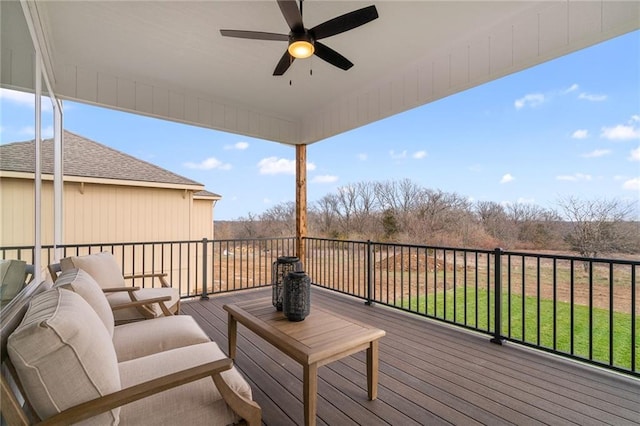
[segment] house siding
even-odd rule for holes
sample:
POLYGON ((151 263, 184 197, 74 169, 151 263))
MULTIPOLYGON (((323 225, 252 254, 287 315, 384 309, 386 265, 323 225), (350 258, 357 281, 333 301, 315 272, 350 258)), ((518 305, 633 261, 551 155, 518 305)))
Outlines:
MULTIPOLYGON (((185 240, 196 240, 213 237, 213 209, 212 200, 193 200, 193 191, 185 190, 88 183, 64 182, 64 221, 63 242, 67 244, 185 240)), ((0 246, 31 245, 34 239, 34 192, 33 179, 1 178, 0 198, 2 202, 0 246)), ((51 181, 44 181, 42 188, 42 240, 44 245, 53 244, 53 186, 51 181)))

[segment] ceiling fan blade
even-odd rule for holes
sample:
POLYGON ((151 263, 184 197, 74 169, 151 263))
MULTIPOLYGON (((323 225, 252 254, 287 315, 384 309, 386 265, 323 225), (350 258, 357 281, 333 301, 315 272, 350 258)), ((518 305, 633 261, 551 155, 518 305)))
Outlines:
POLYGON ((301 13, 296 0, 276 0, 284 17, 291 31, 295 32, 299 32, 304 31, 304 27, 301 13))
POLYGON ((354 64, 347 59, 336 51, 321 43, 316 41, 314 44, 315 50, 314 54, 329 63, 335 66, 344 70, 350 69, 354 64))
POLYGON ((295 59, 294 57, 290 55, 288 51, 285 51, 285 52, 278 63, 273 73, 274 76, 282 76, 288 69, 295 59))
POLYGON ((284 41, 288 41, 288 35, 284 34, 280 34, 264 32, 253 31, 235 30, 231 30, 221 29, 220 32, 222 36, 240 38, 246 39, 267 40, 284 41))
POLYGON ((357 10, 353 11, 327 21, 314 27, 310 31, 317 40, 332 36, 358 27, 378 18, 378 14, 375 5, 373 5, 357 10))

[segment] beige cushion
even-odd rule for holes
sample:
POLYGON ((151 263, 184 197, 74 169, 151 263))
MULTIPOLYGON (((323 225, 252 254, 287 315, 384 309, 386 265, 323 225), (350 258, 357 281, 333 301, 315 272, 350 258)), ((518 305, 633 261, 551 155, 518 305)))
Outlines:
POLYGON ((191 316, 177 315, 178 316, 161 317, 150 320, 142 321, 116 326, 113 338, 114 347, 119 362, 125 361, 180 347, 209 342, 209 338, 191 316))
POLYGON ((22 290, 25 285, 26 271, 26 262, 22 260, 12 259, 0 260, 0 306, 6 304, 10 301, 22 290))
POLYGON ((114 316, 110 305, 104 293, 96 281, 86 272, 80 269, 67 269, 60 274, 53 287, 61 287, 76 292, 85 299, 98 315, 104 324, 111 337, 113 337, 114 331, 114 316))
MULTIPOLYGON (((60 263, 62 271, 77 268, 81 269, 89 273, 95 280, 101 288, 110 288, 125 287, 125 282, 121 270, 114 256, 108 252, 102 252, 83 256, 75 256, 62 259, 60 263)), ((161 288, 144 288, 134 293, 136 298, 140 300, 166 296, 170 296, 171 300, 164 303, 170 310, 175 311, 173 307, 180 301, 179 289, 159 287, 161 288)), ((139 320, 145 318, 137 308, 129 308, 127 309, 117 310, 113 313, 116 322, 120 323, 139 320)), ((126 292, 108 293, 107 298, 110 305, 113 306, 132 301, 126 292)), ((150 306, 156 317, 162 316, 163 312, 157 303, 150 306)))
MULTIPOLYGON (((120 390, 120 378, 116 356, 110 336, 95 312, 81 296, 70 291, 58 288, 47 291, 34 297, 20 325, 9 337, 7 346, 9 355, 16 369, 27 396, 37 414, 44 419, 75 405, 120 390)), ((87 420, 82 424, 118 424, 120 407, 87 420)))
MULTIPOLYGON (((120 415, 121 425, 161 424, 172 425, 226 425, 237 423, 240 419, 225 403, 210 377, 207 377, 123 406, 120 415)), ((210 342, 176 349, 125 362, 119 364, 123 388, 198 365, 224 358, 226 356, 214 342, 210 342)), ((247 398, 251 399, 251 387, 234 367, 221 375, 231 388, 247 398)))
POLYGON ((83 256, 75 256, 62 259, 60 263, 62 271, 76 268, 81 269, 87 272, 94 278, 101 288, 112 288, 126 286, 123 278, 122 271, 115 258, 110 252, 102 252, 83 256))

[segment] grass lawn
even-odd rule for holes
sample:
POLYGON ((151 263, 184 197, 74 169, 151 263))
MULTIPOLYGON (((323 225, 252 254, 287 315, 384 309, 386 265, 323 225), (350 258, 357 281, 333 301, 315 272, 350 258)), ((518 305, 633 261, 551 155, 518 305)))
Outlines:
MULTIPOLYGON (((529 296, 511 295, 511 300, 504 294, 502 300, 502 335, 512 339, 529 343, 628 369, 631 368, 631 347, 632 319, 630 314, 614 312, 611 316, 609 310, 594 308, 590 319, 588 306, 573 304, 573 314, 569 303, 543 299, 538 302, 538 298, 529 296)), ((413 297, 410 302, 406 299, 397 305, 406 309, 460 324, 487 331, 494 329, 494 317, 493 295, 488 301, 488 293, 485 289, 457 288, 455 294, 455 304, 453 290, 417 297, 413 297)), ((636 344, 636 369, 640 362, 640 317, 635 322, 636 344)))

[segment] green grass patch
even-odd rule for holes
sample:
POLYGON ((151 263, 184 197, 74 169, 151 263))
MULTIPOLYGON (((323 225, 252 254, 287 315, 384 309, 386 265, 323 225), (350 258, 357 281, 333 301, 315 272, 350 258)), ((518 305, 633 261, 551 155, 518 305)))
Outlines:
MULTIPOLYGON (((627 369, 631 369, 631 336, 634 326, 636 335, 636 370, 640 364, 640 317, 632 324, 631 314, 610 311, 593 307, 590 318, 588 306, 574 305, 572 310, 569 303, 543 299, 538 302, 537 297, 516 295, 511 295, 510 300, 505 293, 502 297, 502 336, 581 357, 627 369)), ((457 288, 455 292, 451 289, 423 295, 405 298, 396 305, 408 310, 490 332, 494 331, 494 309, 493 292, 489 300, 487 290, 470 288, 457 288)))

